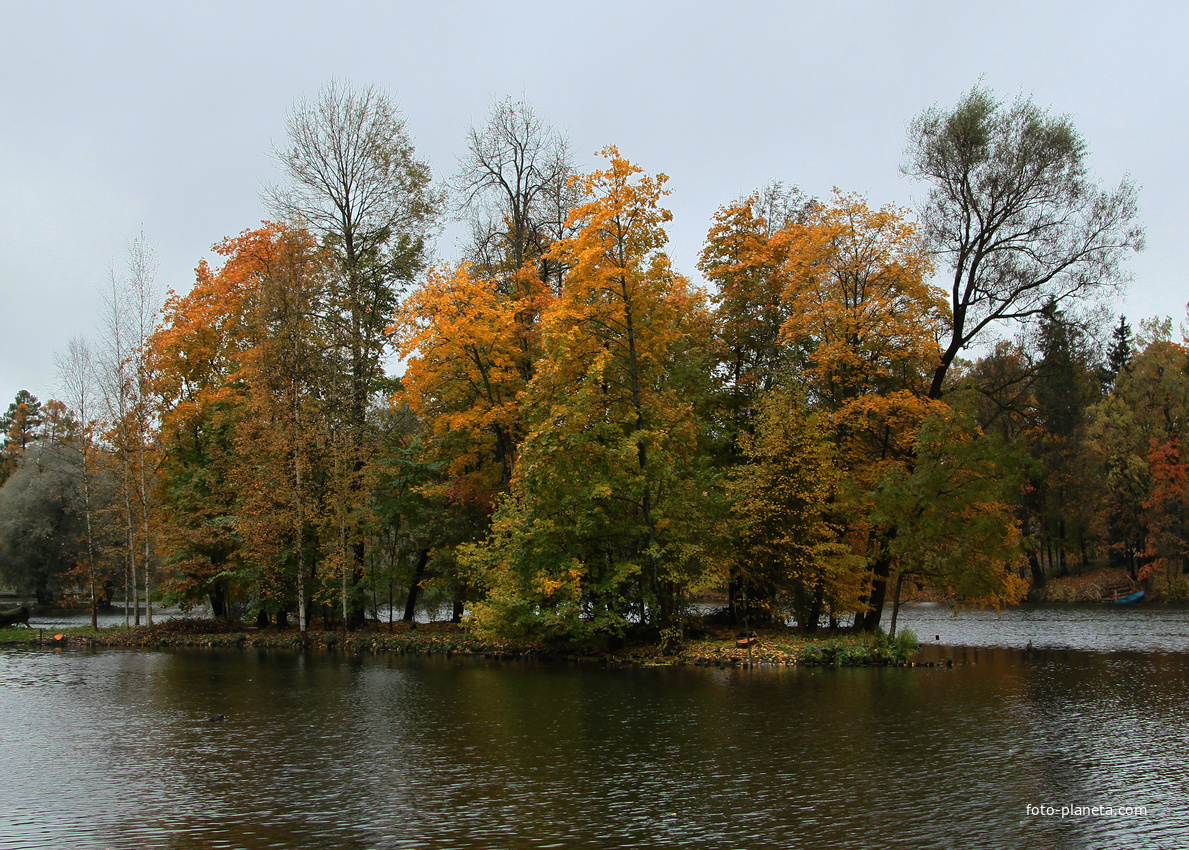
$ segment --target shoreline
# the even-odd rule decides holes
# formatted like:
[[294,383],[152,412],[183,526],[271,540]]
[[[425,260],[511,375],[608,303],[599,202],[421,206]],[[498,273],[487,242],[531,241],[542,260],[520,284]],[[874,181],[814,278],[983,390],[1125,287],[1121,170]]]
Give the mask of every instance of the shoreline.
[[807,635],[774,629],[753,631],[758,640],[749,648],[738,646],[736,637],[724,631],[692,638],[666,650],[654,643],[627,644],[613,651],[592,645],[536,642],[482,641],[457,624],[433,623],[391,631],[368,628],[352,632],[308,630],[304,643],[296,629],[284,631],[251,628],[232,623],[233,628],[202,629],[213,621],[174,620],[151,627],[66,628],[51,634],[39,627],[0,630],[0,647],[180,649],[264,649],[378,654],[459,656],[504,660],[530,660],[593,663],[609,666],[912,666],[917,647],[909,640],[893,641],[885,637],[862,634]]

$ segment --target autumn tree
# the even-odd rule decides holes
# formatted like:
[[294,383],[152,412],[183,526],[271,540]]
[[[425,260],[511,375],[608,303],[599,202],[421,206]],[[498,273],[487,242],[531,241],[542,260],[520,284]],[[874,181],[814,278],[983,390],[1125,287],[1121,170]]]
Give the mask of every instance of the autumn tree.
[[[312,230],[335,259],[328,298],[328,326],[339,354],[341,379],[331,384],[342,395],[335,401],[341,412],[351,502],[358,504],[366,487],[365,472],[376,443],[369,438],[368,411],[377,394],[384,390],[384,359],[390,348],[389,322],[398,304],[399,293],[423,268],[427,235],[442,203],[432,186],[429,166],[417,158],[404,118],[389,95],[376,87],[357,88],[333,79],[323,87],[315,102],[299,101],[287,119],[288,145],[273,152],[285,174],[287,183],[266,192],[266,201],[277,216]],[[351,585],[361,578],[366,543],[357,525],[358,513],[343,505],[351,515]],[[362,603],[352,602],[352,621],[362,621]]]
[[[239,423],[240,452],[257,461],[255,465],[241,464],[239,472],[247,476],[240,529],[257,564],[258,574],[271,580],[261,581],[261,596],[282,620],[292,604],[296,605],[299,629],[304,633],[308,623],[307,586],[313,560],[310,520],[317,515],[311,484],[319,461],[319,432],[325,419],[324,402],[327,363],[324,354],[327,336],[323,313],[329,278],[325,255],[306,231],[272,225],[235,244],[235,253],[249,257],[256,281],[246,318],[252,344],[241,360],[248,392],[247,417]],[[248,517],[269,517],[275,529],[267,536],[274,545],[268,546],[248,530]],[[243,452],[245,446],[253,446],[257,451]]]
[[311,526],[311,494],[322,422],[320,397],[324,394],[324,334],[320,318],[326,282],[322,253],[309,233],[277,224],[267,224],[214,246],[226,260],[218,272],[200,264],[197,283],[188,294],[170,298],[162,327],[151,341],[158,391],[164,402],[162,421],[164,503],[171,592],[182,603],[208,597],[215,615],[226,615],[233,593],[251,592],[262,620],[273,614],[283,623],[287,613],[295,608],[302,631],[307,625],[308,580],[316,560],[317,537]]
[[879,484],[887,475],[911,465],[920,426],[937,403],[926,398],[926,377],[937,361],[937,339],[947,320],[944,302],[926,280],[931,266],[904,211],[892,207],[872,211],[860,196],[837,193],[832,204],[819,206],[802,223],[783,228],[779,237],[784,241],[787,317],[781,329],[782,339],[796,350],[809,402],[829,416],[840,463],[847,472],[852,528],[866,536],[862,549],[870,561],[870,587],[862,626],[873,631],[878,626],[895,557],[889,543],[895,527],[872,521]]
[[791,314],[786,297],[788,240],[781,235],[786,227],[803,222],[817,206],[817,202],[806,198],[797,189],[774,183],[730,205],[718,209],[701,253],[698,267],[714,287],[713,297],[716,339],[721,343],[718,368],[726,396],[733,446],[739,434],[749,432],[762,395],[772,391],[780,380],[786,380],[794,367],[789,346],[781,337],[781,329]]
[[149,347],[156,392],[161,401],[161,498],[163,523],[161,540],[167,574],[165,590],[171,602],[185,606],[206,602],[215,617],[226,617],[235,592],[240,544],[235,527],[238,500],[233,477],[238,460],[235,443],[236,424],[245,414],[245,388],[239,378],[242,356],[250,344],[243,331],[251,278],[235,268],[212,269],[205,261],[198,266],[195,284],[187,294],[171,294],[165,306],[161,328],[154,334]]
[[707,565],[702,559],[712,531],[700,525],[711,484],[699,476],[697,423],[693,402],[706,391],[708,316],[701,296],[673,271],[663,250],[670,213],[660,206],[666,177],[648,177],[611,147],[603,151],[609,166],[580,180],[581,202],[570,215],[576,234],[557,243],[550,254],[569,268],[562,293],[544,317],[544,356],[531,388],[531,426],[516,467],[510,497],[497,509],[491,541],[473,550],[469,560],[486,583],[490,595],[474,609],[477,624],[491,629],[528,628],[564,634],[615,633],[623,628],[631,611],[656,626],[673,624],[685,592],[704,581]]
[[1187,552],[1184,542],[1189,534],[1185,521],[1188,492],[1183,485],[1189,470],[1183,447],[1189,443],[1189,352],[1184,344],[1171,340],[1171,322],[1149,320],[1139,335],[1139,352],[1132,357],[1129,368],[1120,373],[1112,395],[1091,409],[1088,430],[1090,469],[1101,484],[1098,525],[1104,529],[1113,555],[1127,564],[1134,578],[1156,577],[1172,592],[1184,594],[1186,589],[1175,590],[1177,577],[1185,571]]
[[1127,279],[1122,264],[1126,253],[1143,249],[1143,231],[1136,222],[1138,189],[1127,176],[1113,189],[1101,189],[1087,171],[1087,144],[1068,116],[1054,116],[1022,96],[1009,105],[980,85],[966,93],[951,111],[937,106],[924,111],[909,124],[906,158],[901,171],[928,187],[919,212],[929,250],[948,268],[947,290],[951,318],[929,389],[930,398],[941,398],[950,365],[982,332],[1005,322],[1027,322],[1040,316],[1050,303],[1059,306],[1112,291]]
[[[519,418],[520,394],[528,383],[521,367],[521,333],[517,317],[519,302],[501,295],[496,279],[480,277],[465,263],[453,270],[434,270],[397,313],[395,326],[400,355],[409,360],[397,398],[406,403],[429,428],[427,436],[436,456],[446,464],[446,470],[455,480],[471,474],[472,490],[488,502],[510,483],[517,446],[521,438]],[[494,460],[494,470],[487,475],[488,459]]]
[[752,601],[745,608],[782,623],[791,612],[802,631],[815,631],[826,612],[832,621],[859,608],[866,575],[864,558],[856,555],[848,542],[838,497],[843,481],[826,416],[810,413],[798,391],[782,388],[768,393],[760,400],[755,433],[740,435],[746,462],[734,470],[732,516],[738,523],[734,576],[743,599]]

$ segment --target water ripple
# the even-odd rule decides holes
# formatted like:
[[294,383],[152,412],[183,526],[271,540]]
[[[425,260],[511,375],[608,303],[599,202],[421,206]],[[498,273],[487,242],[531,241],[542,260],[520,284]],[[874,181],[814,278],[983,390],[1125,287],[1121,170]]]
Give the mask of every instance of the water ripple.
[[[1181,777],[1189,774],[1189,734],[1184,730],[1189,657],[1055,651],[1025,653],[984,648],[949,669],[622,670],[408,659],[358,659],[245,652],[0,652],[0,761],[31,767],[0,789],[7,847],[138,848],[254,848],[839,847],[1162,847],[1189,839],[1189,800]],[[1144,818],[1033,816],[1027,806],[1146,805]]]

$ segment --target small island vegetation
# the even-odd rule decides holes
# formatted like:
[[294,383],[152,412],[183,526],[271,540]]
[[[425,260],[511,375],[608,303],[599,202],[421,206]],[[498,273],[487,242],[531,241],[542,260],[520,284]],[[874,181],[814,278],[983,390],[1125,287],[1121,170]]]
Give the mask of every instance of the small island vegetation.
[[[705,288],[675,270],[666,251],[668,177],[646,171],[609,145],[593,172],[578,173],[566,140],[523,101],[502,100],[466,136],[466,150],[444,190],[417,155],[403,117],[384,91],[334,82],[290,112],[287,142],[273,152],[284,178],[263,196],[273,220],[216,244],[219,265],[199,264],[194,285],[157,303],[154,252],[141,237],[111,276],[100,342],[75,341],[59,359],[64,401],[19,395],[5,415],[0,512],[0,579],[40,603],[125,604],[126,629],[71,632],[79,642],[169,645],[197,642],[479,652],[643,657],[905,662],[913,640],[895,636],[897,607],[913,593],[937,593],[961,606],[1003,606],[1043,593],[1054,577],[1108,565],[1162,599],[1189,600],[1184,443],[1189,420],[1189,346],[1173,340],[1171,320],[1103,319],[1107,298],[1127,281],[1124,258],[1144,245],[1131,181],[1104,188],[1089,173],[1086,143],[1068,117],[976,87],[951,108],[928,108],[910,123],[903,170],[924,192],[916,214],[844,190],[816,199],[778,182],[728,202],[715,213],[698,264]],[[469,223],[471,235],[459,262],[432,262],[430,239],[448,209]],[[208,609],[218,627],[153,622],[159,604]],[[417,611],[445,606],[453,624],[413,628]],[[707,594],[722,598],[719,626],[694,613]],[[368,626],[384,610],[400,627]]]
[[51,635],[39,628],[0,628],[0,646],[32,646],[158,649],[198,648],[344,652],[348,654],[455,655],[500,660],[564,661],[615,666],[773,666],[806,665],[858,666],[903,666],[912,663],[919,644],[911,630],[902,630],[895,640],[882,633],[799,634],[787,628],[767,628],[749,632],[750,638],[739,639],[731,627],[707,622],[691,626],[681,638],[676,633],[658,634],[648,629],[631,629],[623,638],[610,641],[533,640],[517,641],[479,637],[472,629],[446,621],[385,627],[374,624],[352,632],[335,631],[259,629],[236,620],[183,617],[158,621],[154,626],[56,629]]

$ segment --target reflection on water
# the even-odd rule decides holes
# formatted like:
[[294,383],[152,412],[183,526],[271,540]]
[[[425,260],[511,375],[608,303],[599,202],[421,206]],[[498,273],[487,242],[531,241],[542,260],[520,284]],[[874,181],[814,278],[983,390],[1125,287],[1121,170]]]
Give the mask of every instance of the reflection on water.
[[[629,669],[261,652],[0,651],[0,762],[10,767],[0,791],[5,847],[142,848],[257,848],[804,847],[1005,848],[1175,847],[1189,842],[1188,655],[1034,650],[932,649],[955,659],[953,669]],[[1059,816],[1064,805],[1144,806],[1143,817]],[[1056,807],[1054,816],[1029,814],[1028,805]]]

